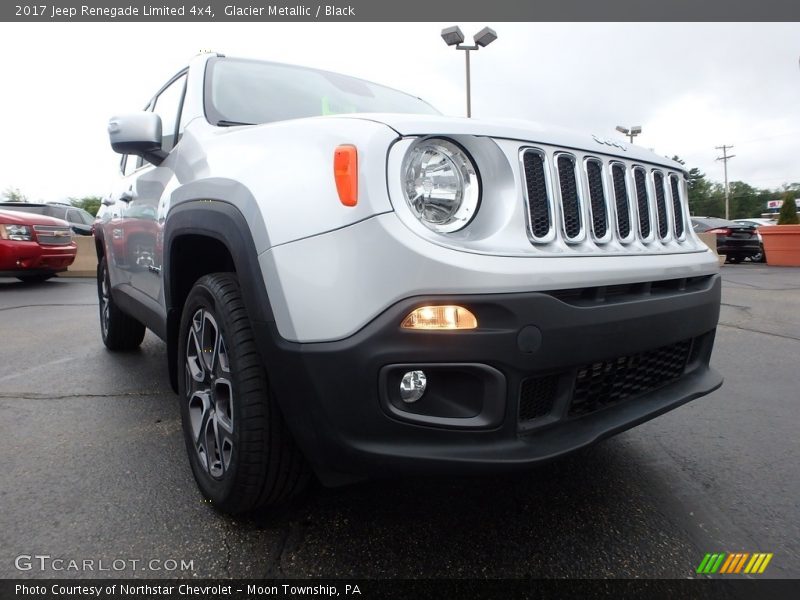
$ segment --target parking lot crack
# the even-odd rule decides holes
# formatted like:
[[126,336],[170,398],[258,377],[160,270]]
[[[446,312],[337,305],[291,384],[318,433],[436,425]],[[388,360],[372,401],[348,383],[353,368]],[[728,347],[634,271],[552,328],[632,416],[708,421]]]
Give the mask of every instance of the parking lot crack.
[[796,341],[800,341],[800,338],[796,336],[788,335],[751,328],[744,327],[742,326],[724,322],[720,321],[719,326],[727,327],[739,330],[753,333],[757,333],[769,336]]
[[96,302],[92,303],[76,303],[38,304],[20,305],[4,307],[0,307],[0,312],[5,311],[27,308],[52,307],[69,307],[74,306],[78,307],[83,306],[96,306],[99,304]]
[[6,392],[0,393],[0,399],[39,400],[56,400],[78,398],[104,398],[127,397],[138,397],[169,396],[173,393],[156,390],[154,391],[142,391],[122,392],[103,394],[80,393],[53,395],[49,394],[41,394],[28,392],[8,393]]

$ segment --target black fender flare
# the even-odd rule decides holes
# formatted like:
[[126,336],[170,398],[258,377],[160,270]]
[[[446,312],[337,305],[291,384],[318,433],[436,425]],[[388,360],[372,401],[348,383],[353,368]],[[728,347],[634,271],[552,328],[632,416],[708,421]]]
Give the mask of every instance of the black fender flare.
[[[198,235],[214,239],[224,245],[233,261],[239,281],[246,310],[252,322],[262,324],[274,322],[274,315],[268,293],[258,261],[258,254],[249,223],[237,206],[225,200],[207,196],[179,201],[169,212],[164,227],[162,272],[164,285],[164,297],[166,312],[166,338],[170,381],[173,389],[177,391],[177,340],[183,305],[182,300],[174,296],[176,291],[172,273],[173,265],[172,254],[176,240],[185,235]],[[180,190],[185,193],[191,191],[184,187]],[[264,227],[262,219],[259,224]]]

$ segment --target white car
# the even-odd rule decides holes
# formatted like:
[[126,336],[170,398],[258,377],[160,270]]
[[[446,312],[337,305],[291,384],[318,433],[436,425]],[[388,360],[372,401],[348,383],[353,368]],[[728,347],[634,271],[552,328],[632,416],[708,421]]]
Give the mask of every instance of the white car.
[[302,487],[312,471],[327,485],[400,473],[494,471],[524,468],[606,438],[717,389],[723,380],[709,365],[719,311],[720,281],[716,256],[694,235],[688,220],[686,174],[680,164],[641,148],[596,136],[559,131],[532,123],[444,117],[419,98],[366,81],[314,69],[202,54],[155,93],[144,111],[110,119],[110,145],[122,155],[120,179],[105,201],[96,227],[102,341],[113,351],[136,348],[148,327],[167,343],[169,375],[180,400],[187,451],[199,487],[219,510],[236,513],[285,500]]

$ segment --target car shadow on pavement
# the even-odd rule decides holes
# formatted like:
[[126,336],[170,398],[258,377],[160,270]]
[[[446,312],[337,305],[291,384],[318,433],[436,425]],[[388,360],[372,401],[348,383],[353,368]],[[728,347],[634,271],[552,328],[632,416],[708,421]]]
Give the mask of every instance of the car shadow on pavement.
[[[642,576],[691,576],[694,548],[657,508],[654,496],[664,493],[655,473],[649,473],[636,465],[636,444],[620,443],[617,438],[521,473],[481,478],[424,478],[371,482],[332,489],[315,488],[288,508],[230,522],[231,527],[246,538],[259,532],[274,534],[279,531],[277,546],[271,547],[264,577],[478,577],[501,578]],[[231,575],[237,575],[233,561]]]

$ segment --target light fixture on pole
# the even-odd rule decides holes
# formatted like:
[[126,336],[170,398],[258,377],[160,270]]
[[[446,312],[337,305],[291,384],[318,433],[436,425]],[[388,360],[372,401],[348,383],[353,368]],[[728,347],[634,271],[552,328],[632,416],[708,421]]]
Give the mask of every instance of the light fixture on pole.
[[642,130],[642,126],[631,126],[630,129],[626,127],[622,126],[616,126],[616,130],[625,135],[629,137],[631,145],[633,144],[633,140],[635,136],[641,134]]
[[470,51],[477,50],[488,45],[497,39],[496,31],[486,26],[473,36],[474,45],[463,45],[464,40],[464,36],[458,25],[442,29],[441,36],[448,46],[455,46],[457,50],[464,50],[466,58],[466,89],[467,117],[471,117],[471,92],[470,69]]

